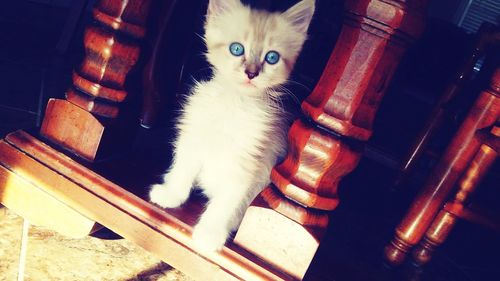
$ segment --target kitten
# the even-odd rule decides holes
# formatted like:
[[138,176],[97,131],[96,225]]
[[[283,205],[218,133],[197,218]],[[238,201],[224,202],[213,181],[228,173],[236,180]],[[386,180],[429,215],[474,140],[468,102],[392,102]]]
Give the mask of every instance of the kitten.
[[286,153],[286,140],[287,124],[279,100],[281,94],[278,90],[287,80],[307,35],[307,30],[315,9],[315,0],[303,0],[282,13],[271,13],[246,7],[238,0],[210,0],[205,25],[205,41],[207,48],[207,60],[213,67],[214,74],[211,80],[197,83],[188,98],[177,124],[178,134],[175,144],[173,164],[164,176],[164,183],[151,186],[150,200],[163,207],[176,208],[187,200],[193,185],[199,186],[210,201],[194,229],[193,240],[198,250],[208,252],[220,249],[224,244],[231,231],[237,228],[247,207],[259,192],[270,183],[270,173],[278,158]]

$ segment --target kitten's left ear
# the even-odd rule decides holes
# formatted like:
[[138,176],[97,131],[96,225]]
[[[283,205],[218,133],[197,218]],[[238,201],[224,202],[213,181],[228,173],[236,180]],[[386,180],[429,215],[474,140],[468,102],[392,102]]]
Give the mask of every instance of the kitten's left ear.
[[315,0],[302,0],[287,10],[282,14],[297,30],[302,33],[306,33],[313,15],[315,10]]
[[242,3],[238,0],[209,0],[209,2],[207,10],[207,15],[210,16],[218,16],[235,8],[236,7],[241,7]]

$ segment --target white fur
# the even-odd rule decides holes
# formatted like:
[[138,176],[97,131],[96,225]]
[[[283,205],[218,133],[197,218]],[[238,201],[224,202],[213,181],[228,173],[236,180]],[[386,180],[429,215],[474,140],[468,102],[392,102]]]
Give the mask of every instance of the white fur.
[[[214,68],[214,77],[209,81],[198,83],[187,100],[177,126],[179,134],[175,142],[174,162],[164,177],[164,183],[153,186],[150,193],[151,201],[163,207],[172,208],[178,207],[188,198],[193,185],[199,186],[210,201],[194,229],[193,238],[200,251],[213,251],[221,248],[232,230],[237,228],[248,205],[262,189],[270,183],[269,175],[278,158],[286,152],[286,124],[283,111],[279,106],[279,92],[274,90],[286,81],[306,36],[302,20],[298,26],[293,25],[297,16],[308,18],[307,26],[314,10],[314,0],[304,0],[283,14],[251,10],[236,0],[210,0],[204,38],[208,48],[207,58]],[[244,72],[248,62],[258,62],[262,68],[260,74],[250,81]],[[270,49],[280,52],[281,60],[275,65],[266,64],[263,57]],[[241,57],[230,55],[229,46],[232,42],[241,42],[245,48],[245,55]]]

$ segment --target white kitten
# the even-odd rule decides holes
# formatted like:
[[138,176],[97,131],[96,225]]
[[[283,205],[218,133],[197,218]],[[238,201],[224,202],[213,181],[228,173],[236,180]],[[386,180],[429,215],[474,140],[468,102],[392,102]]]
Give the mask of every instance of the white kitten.
[[261,190],[270,183],[269,175],[278,158],[286,153],[286,135],[287,127],[282,109],[278,106],[280,93],[276,89],[287,80],[306,37],[307,29],[314,12],[315,0],[303,0],[283,13],[270,13],[245,7],[239,0],[210,0],[205,25],[205,40],[208,51],[206,56],[214,71],[213,79],[199,83],[194,88],[185,105],[177,126],[179,134],[175,143],[174,162],[164,177],[164,183],[152,186],[150,193],[151,201],[163,207],[176,208],[186,201],[194,184],[200,187],[210,201],[194,229],[193,238],[199,251],[211,251],[219,249],[223,246],[231,231],[237,228],[248,205]]

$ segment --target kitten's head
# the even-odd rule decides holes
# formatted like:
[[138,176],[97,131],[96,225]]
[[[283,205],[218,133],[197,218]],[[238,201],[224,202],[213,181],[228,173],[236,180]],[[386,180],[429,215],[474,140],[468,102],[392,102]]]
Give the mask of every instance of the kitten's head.
[[252,89],[262,89],[271,88],[286,82],[307,36],[307,30],[315,9],[315,0],[303,0],[282,13],[270,13],[265,11],[255,10],[243,5],[239,0],[209,0],[205,30],[205,39],[208,51],[206,55],[209,63],[215,68],[216,74],[245,88]]

